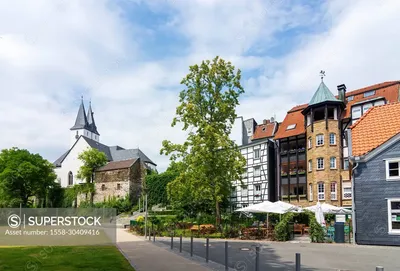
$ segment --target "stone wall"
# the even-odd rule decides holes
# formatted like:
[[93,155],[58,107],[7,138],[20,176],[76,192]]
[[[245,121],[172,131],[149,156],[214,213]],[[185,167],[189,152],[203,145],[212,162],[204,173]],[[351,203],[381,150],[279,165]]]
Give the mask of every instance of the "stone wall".
[[120,169],[105,171],[96,172],[95,177],[95,188],[96,192],[94,198],[94,202],[102,202],[109,199],[111,197],[123,198],[129,195],[131,201],[135,202],[140,195],[142,190],[142,184],[141,163],[137,161],[130,168]]

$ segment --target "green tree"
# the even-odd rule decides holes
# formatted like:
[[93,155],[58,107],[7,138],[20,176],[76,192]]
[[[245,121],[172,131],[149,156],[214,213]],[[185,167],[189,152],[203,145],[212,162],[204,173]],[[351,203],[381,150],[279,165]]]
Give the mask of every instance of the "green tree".
[[80,168],[77,175],[78,178],[86,181],[86,183],[80,186],[80,192],[86,195],[86,201],[89,194],[90,196],[90,203],[93,204],[93,198],[95,191],[93,182],[94,180],[94,176],[95,170],[105,165],[108,160],[106,155],[95,148],[91,148],[84,151],[78,155],[78,159],[82,161],[83,165]]
[[164,139],[162,145],[161,154],[170,155],[171,161],[180,161],[182,170],[177,178],[168,185],[168,192],[172,201],[190,200],[197,204],[203,202],[207,204],[212,203],[215,211],[216,223],[220,224],[220,204],[230,196],[232,180],[239,180],[244,170],[245,160],[238,149],[237,145],[229,138],[233,124],[236,118],[235,108],[239,103],[238,98],[244,91],[240,83],[241,75],[240,70],[235,71],[234,65],[218,57],[211,60],[204,61],[199,65],[190,66],[190,73],[180,82],[187,87],[180,94],[180,104],[176,110],[176,116],[172,122],[172,127],[181,122],[184,131],[188,131],[188,135],[184,144],[174,144]]
[[49,191],[56,186],[56,174],[54,173],[53,166],[50,162],[44,159],[38,154],[31,154],[28,150],[15,148],[1,150],[0,156],[0,204],[4,207],[17,207],[20,203],[24,207],[32,206],[32,196],[42,201],[40,205],[45,206]]

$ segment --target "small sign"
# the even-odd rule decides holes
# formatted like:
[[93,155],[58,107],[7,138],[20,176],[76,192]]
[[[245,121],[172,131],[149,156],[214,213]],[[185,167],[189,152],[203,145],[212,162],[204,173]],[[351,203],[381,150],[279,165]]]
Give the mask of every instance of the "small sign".
[[341,214],[339,214],[341,215],[337,214],[335,220],[337,222],[342,223],[346,222],[346,216]]

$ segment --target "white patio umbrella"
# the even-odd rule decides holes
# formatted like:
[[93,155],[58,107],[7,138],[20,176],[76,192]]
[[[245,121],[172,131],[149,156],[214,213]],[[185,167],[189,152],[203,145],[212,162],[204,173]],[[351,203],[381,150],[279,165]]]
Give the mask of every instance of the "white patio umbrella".
[[269,208],[273,205],[273,203],[269,201],[265,201],[263,202],[249,206],[235,210],[235,212],[241,212],[258,213],[266,213],[266,211],[265,210]]
[[322,206],[319,201],[316,206],[315,213],[316,219],[319,224],[324,227],[325,227],[325,222],[324,215],[323,211]]
[[312,206],[304,208],[305,209],[311,211],[315,213],[318,205],[319,204],[324,214],[351,214],[351,211],[344,208],[331,205],[326,203],[322,203],[318,202],[317,205]]
[[278,201],[273,203],[273,210],[270,212],[275,213],[283,214],[289,212],[301,212],[302,210],[303,209],[299,207],[292,204],[280,201]]

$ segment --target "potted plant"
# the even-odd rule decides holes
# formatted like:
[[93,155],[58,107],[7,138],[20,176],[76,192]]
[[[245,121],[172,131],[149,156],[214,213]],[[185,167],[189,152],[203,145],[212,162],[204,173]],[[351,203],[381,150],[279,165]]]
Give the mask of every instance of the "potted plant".
[[288,175],[287,172],[281,171],[281,176],[287,176]]
[[298,169],[298,174],[300,175],[304,175],[305,174],[305,170],[304,169],[300,169],[299,171]]

